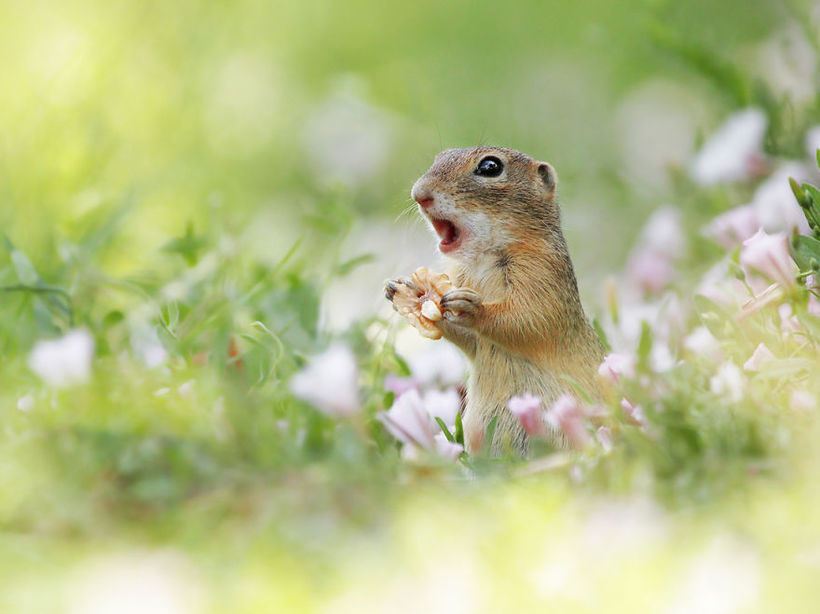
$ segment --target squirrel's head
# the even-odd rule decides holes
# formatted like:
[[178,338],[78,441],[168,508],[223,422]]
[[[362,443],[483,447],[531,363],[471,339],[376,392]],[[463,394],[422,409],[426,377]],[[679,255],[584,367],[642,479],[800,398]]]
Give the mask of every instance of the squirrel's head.
[[503,250],[509,243],[536,238],[546,238],[555,233],[560,234],[560,214],[556,199],[557,177],[552,166],[514,150],[494,147],[477,147],[446,150],[436,157],[432,166],[413,186],[411,196],[418,202],[420,210],[440,238],[439,248],[442,253],[455,257],[470,259],[489,250]]

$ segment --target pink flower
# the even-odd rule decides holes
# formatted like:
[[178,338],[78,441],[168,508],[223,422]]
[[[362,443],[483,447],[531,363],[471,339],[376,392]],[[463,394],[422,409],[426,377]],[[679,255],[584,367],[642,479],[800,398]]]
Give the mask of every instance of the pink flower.
[[448,441],[442,431],[435,436],[434,449],[441,456],[453,460],[457,460],[460,454],[464,451],[464,447],[460,444]]
[[575,398],[567,394],[562,394],[553,404],[548,411],[547,416],[549,421],[564,433],[571,444],[578,448],[582,448],[591,442],[591,438],[586,426],[583,408]]
[[675,278],[677,274],[675,267],[670,260],[649,250],[639,250],[630,255],[627,266],[627,272],[630,283],[646,294],[657,294],[664,290]]
[[747,179],[761,166],[763,141],[768,121],[764,111],[754,108],[749,108],[731,115],[724,123],[707,141],[691,162],[690,173],[695,182],[704,186]]
[[384,386],[385,390],[393,392],[396,398],[400,397],[401,395],[410,390],[418,388],[418,383],[414,377],[403,377],[390,374],[384,378]]
[[714,218],[703,230],[703,235],[713,239],[726,249],[731,249],[754,235],[759,229],[758,215],[754,205],[744,205],[733,209]]
[[635,377],[636,373],[636,358],[634,355],[625,353],[611,353],[605,357],[598,370],[599,375],[604,377],[613,383],[617,383],[621,376],[631,379]]
[[528,435],[542,437],[546,435],[546,429],[543,420],[542,414],[541,399],[529,393],[526,393],[520,396],[514,396],[508,401],[507,406],[510,412],[517,418]]
[[757,372],[768,362],[776,359],[775,357],[765,344],[760,343],[754,351],[750,358],[743,365],[744,370],[751,372]]
[[642,408],[640,405],[634,406],[629,400],[624,397],[621,401],[620,405],[623,412],[628,421],[634,425],[643,427],[647,425],[647,421]]
[[433,449],[435,432],[433,423],[424,405],[422,398],[416,390],[410,390],[395,400],[390,410],[377,414],[377,418],[382,422],[390,433],[405,444],[411,444],[426,449]]
[[740,263],[746,270],[755,270],[786,287],[795,286],[795,268],[790,256],[787,245],[787,238],[785,234],[779,233],[771,235],[759,230],[755,235],[743,242],[740,254]]
[[425,404],[417,390],[413,389],[405,393],[396,400],[389,411],[377,414],[376,418],[381,421],[390,433],[406,445],[402,455],[411,459],[417,457],[419,448],[434,452],[444,457],[456,459],[463,449],[461,445],[448,442],[442,432],[436,433],[437,429],[432,420]]
[[297,397],[310,403],[326,414],[337,417],[349,416],[358,412],[360,408],[357,384],[357,369],[355,359],[350,349],[342,345],[334,345],[321,355],[312,358],[304,369],[294,375],[290,381],[290,390]]

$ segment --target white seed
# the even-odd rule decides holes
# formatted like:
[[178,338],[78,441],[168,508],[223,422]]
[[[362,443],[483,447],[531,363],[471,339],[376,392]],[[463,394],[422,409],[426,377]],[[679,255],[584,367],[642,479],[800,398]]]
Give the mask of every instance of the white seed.
[[442,320],[442,314],[437,304],[432,300],[426,300],[421,307],[421,312],[423,316],[429,320],[434,322]]

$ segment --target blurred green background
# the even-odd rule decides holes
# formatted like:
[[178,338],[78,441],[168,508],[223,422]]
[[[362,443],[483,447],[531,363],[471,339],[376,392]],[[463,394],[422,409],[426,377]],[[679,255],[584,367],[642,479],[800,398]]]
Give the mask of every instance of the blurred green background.
[[[513,2],[419,1],[19,2],[0,0],[0,234],[0,286],[30,279],[64,288],[72,300],[0,292],[0,610],[14,612],[165,611],[169,612],[358,611],[524,611],[553,603],[567,611],[759,611],[748,604],[782,604],[782,611],[811,611],[820,540],[809,485],[817,461],[808,427],[790,453],[805,463],[777,488],[767,477],[742,488],[751,472],[730,411],[719,425],[686,424],[671,451],[637,447],[603,468],[601,481],[580,486],[571,475],[466,479],[453,467],[407,468],[375,422],[337,423],[287,395],[286,379],[336,331],[357,352],[366,417],[385,407],[383,376],[403,369],[389,344],[374,343],[374,327],[384,334],[382,280],[434,260],[434,243],[409,207],[409,188],[441,149],[487,143],[516,148],[554,164],[559,174],[565,229],[590,313],[600,312],[601,282],[620,268],[648,212],[670,201],[684,209],[684,232],[692,234],[715,212],[746,201],[750,186],[719,187],[702,199],[681,176],[696,146],[731,112],[752,103],[776,109],[766,147],[777,157],[804,156],[803,129],[818,119],[816,39],[818,4],[794,0]],[[90,329],[96,343],[93,381],[68,391],[46,391],[25,363],[34,342],[75,327]],[[707,69],[725,61],[767,86],[768,98]],[[161,369],[142,364],[138,340],[146,338],[171,356]],[[783,438],[769,416],[754,416],[748,431],[767,433],[764,455]],[[705,575],[730,588],[719,610],[702,595]],[[693,271],[719,252],[693,240]]]
[[57,239],[80,241],[86,228],[113,208],[130,204],[103,261],[110,271],[131,272],[150,266],[157,247],[185,230],[187,222],[204,231],[212,207],[221,207],[220,223],[235,230],[258,216],[271,222],[268,246],[291,242],[305,213],[321,213],[328,199],[348,201],[358,217],[395,217],[408,203],[408,189],[441,148],[489,143],[517,148],[554,163],[559,172],[571,244],[578,247],[596,229],[609,228],[627,240],[596,241],[596,250],[575,249],[582,268],[623,253],[634,231],[633,219],[657,203],[666,164],[684,162],[701,130],[709,131],[733,105],[653,43],[649,33],[660,24],[721,56],[740,59],[763,74],[754,47],[788,25],[789,11],[781,1],[653,2],[416,2],[399,4],[370,2],[3,2],[0,6],[0,147],[0,227],[43,267],[55,266]]

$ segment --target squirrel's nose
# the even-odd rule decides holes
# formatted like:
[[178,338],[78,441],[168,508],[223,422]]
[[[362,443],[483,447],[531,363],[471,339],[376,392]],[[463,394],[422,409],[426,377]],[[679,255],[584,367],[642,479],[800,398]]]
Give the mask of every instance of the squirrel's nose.
[[434,195],[431,190],[421,185],[419,180],[413,187],[411,192],[411,196],[423,209],[431,206],[434,202]]

